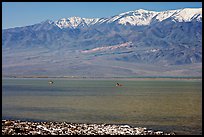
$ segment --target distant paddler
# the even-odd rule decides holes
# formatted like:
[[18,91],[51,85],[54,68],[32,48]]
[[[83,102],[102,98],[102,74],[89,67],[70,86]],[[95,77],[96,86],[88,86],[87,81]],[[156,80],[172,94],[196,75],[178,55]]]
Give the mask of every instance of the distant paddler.
[[116,86],[124,86],[122,84],[116,83]]
[[50,80],[51,81],[48,81],[49,84],[53,84],[54,82]]

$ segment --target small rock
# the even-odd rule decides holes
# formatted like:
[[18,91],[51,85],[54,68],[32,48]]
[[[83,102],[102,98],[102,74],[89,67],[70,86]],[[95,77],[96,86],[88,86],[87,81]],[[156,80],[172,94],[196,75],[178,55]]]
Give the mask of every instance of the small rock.
[[10,121],[5,121],[4,124],[5,126],[9,126],[14,122]]

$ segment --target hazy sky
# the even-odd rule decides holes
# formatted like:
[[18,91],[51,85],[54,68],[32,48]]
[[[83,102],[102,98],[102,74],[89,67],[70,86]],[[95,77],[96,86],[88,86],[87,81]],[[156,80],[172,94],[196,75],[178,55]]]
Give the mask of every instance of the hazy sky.
[[202,6],[202,2],[2,2],[2,29],[23,26],[25,26],[35,24],[44,21],[48,19],[54,21],[62,18],[66,18],[74,16],[76,16],[88,18],[94,18],[109,17],[125,12],[133,10],[142,9],[150,10],[155,11],[160,11],[176,9],[185,8],[201,8]]

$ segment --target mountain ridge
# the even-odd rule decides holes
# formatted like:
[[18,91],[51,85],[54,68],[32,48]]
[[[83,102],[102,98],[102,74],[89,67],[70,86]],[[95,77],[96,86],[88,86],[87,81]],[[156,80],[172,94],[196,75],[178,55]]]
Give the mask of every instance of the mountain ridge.
[[[185,8],[185,9],[174,10],[159,12],[149,11],[141,9],[122,13],[108,18],[96,18],[96,19],[76,17],[71,17],[67,20],[66,18],[62,19],[61,27],[56,25],[57,21],[47,20],[33,25],[2,30],[2,64],[3,74],[10,75],[25,75],[34,74],[59,76],[57,75],[90,76],[137,76],[190,76],[200,76],[202,72],[202,8],[194,9]],[[138,22],[142,24],[138,26]],[[64,29],[62,25],[66,26]]]
[[[183,8],[185,9],[171,10],[158,12],[154,11],[150,11],[142,9],[131,11],[125,12],[118,15],[112,16],[108,18],[91,18],[73,17],[65,18],[52,22],[60,28],[76,28],[79,26],[80,28],[80,24],[83,23],[82,27],[83,25],[87,26],[96,25],[104,23],[112,23],[116,21],[118,22],[118,24],[126,25],[128,23],[131,25],[149,25],[153,22],[158,21],[160,22],[166,19],[171,18],[172,18],[172,20],[180,22],[190,22],[192,18],[198,21],[201,21],[202,17],[202,8]],[[147,18],[143,17],[144,15],[150,18]],[[128,17],[123,17],[126,16]]]

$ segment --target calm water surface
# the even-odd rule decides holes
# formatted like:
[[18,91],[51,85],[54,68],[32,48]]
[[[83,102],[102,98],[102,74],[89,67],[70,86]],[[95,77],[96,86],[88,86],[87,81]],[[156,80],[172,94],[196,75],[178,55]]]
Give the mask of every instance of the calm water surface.
[[[121,124],[128,124],[134,126],[141,126],[158,130],[171,131],[175,132],[178,134],[202,134],[202,80],[76,80],[54,79],[54,84],[48,84],[48,79],[2,79],[2,118],[12,119],[31,120],[63,121],[78,123],[98,123]],[[119,87],[115,86],[116,82],[122,83],[125,86]]]

